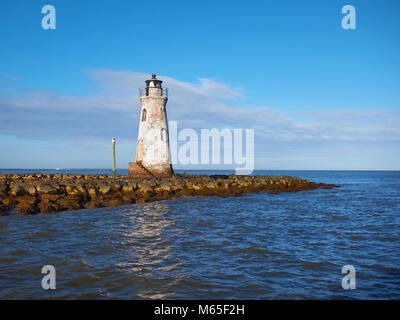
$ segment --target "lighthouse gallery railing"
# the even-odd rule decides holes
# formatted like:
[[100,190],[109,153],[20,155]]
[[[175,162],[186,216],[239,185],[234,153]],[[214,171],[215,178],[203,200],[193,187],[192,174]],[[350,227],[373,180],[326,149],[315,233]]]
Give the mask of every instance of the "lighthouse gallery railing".
[[[151,88],[139,88],[139,96],[149,96],[149,89]],[[167,97],[168,97],[168,88],[161,88],[161,95]]]

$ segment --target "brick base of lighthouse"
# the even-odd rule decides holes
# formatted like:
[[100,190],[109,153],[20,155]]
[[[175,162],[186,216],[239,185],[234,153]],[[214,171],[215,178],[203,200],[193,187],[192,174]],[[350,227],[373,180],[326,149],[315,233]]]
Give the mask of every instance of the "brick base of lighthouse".
[[150,168],[145,167],[140,163],[134,162],[130,162],[129,165],[129,175],[130,177],[139,178],[149,178],[153,177],[162,178],[171,178],[174,173],[171,165],[162,165]]

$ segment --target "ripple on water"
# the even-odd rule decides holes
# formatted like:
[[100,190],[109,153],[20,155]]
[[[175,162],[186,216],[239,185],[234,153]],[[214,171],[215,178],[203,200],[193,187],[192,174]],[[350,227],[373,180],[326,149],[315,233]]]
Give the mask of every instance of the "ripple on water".
[[[104,299],[109,298],[153,299],[197,298],[287,299],[335,298],[339,299],[382,298],[400,299],[400,258],[398,252],[400,221],[400,172],[294,172],[288,173],[312,180],[340,184],[341,188],[329,190],[314,190],[310,192],[271,194],[253,194],[242,197],[217,198],[185,197],[175,200],[124,206],[28,217],[13,215],[0,218],[0,238],[2,246],[0,258],[0,297],[5,299],[34,298]],[[53,264],[57,271],[57,290],[50,295],[40,288],[41,269],[44,264]],[[346,291],[341,288],[342,267],[347,264],[355,265],[357,273],[357,290]]]

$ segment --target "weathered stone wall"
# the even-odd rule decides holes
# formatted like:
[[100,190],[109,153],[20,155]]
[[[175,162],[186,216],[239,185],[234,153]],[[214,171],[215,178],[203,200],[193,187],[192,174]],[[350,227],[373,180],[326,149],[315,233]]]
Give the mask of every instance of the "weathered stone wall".
[[150,172],[139,163],[135,163],[129,163],[129,176],[139,178],[149,178],[153,177],[153,174]]
[[169,140],[167,122],[166,109],[167,97],[161,96],[161,89],[152,88],[153,90],[160,91],[159,96],[154,93],[148,96],[142,96],[140,99],[142,105],[138,136],[138,140],[136,158],[136,162],[140,162],[144,167],[157,176],[168,176],[172,175],[172,170],[169,146]]
[[114,180],[112,176],[96,175],[87,175],[43,174],[37,173],[20,175],[0,174],[0,215],[5,215],[8,210],[14,209],[17,213],[24,214],[47,213],[85,208],[105,207],[175,198],[185,195],[194,196],[239,196],[251,192],[267,192],[271,193],[286,192],[294,192],[319,188],[325,189],[335,187],[334,185],[319,184],[298,178],[285,176],[242,176],[232,175],[228,176],[220,175],[211,176],[201,175],[175,175],[168,179],[149,178],[145,179],[132,178],[125,176],[118,176]]

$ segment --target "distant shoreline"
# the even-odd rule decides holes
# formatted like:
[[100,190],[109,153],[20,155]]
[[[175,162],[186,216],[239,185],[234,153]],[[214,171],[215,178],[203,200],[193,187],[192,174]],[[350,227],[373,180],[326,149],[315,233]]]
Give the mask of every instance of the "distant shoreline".
[[[106,168],[0,168],[0,174],[7,174],[12,173],[15,171],[23,171],[26,173],[50,173],[54,172],[56,174],[61,173],[65,171],[72,172],[82,171],[93,172],[112,172],[112,169]],[[390,171],[396,172],[400,171],[400,169],[254,169],[254,172],[283,172],[281,171],[289,172],[293,171],[306,172],[330,172],[328,171],[337,172],[379,172],[392,172]],[[179,174],[185,173],[196,172],[223,172],[227,173],[234,174],[235,170],[233,169],[175,169],[174,167],[174,171]],[[128,168],[124,169],[116,169],[117,172],[128,172]]]

